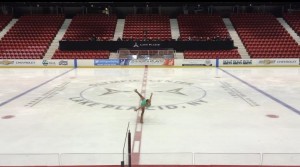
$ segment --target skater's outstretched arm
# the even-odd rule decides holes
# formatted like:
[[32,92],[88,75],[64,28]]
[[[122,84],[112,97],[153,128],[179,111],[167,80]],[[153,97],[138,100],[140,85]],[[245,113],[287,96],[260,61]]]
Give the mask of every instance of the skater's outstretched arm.
[[151,102],[153,93],[151,93],[150,99],[147,100],[147,105],[150,106],[151,106]]

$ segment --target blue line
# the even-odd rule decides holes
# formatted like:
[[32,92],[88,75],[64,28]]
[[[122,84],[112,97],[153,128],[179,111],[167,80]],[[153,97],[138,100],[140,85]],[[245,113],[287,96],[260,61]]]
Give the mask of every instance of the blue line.
[[26,94],[46,84],[63,75],[64,75],[69,72],[73,70],[74,70],[74,68],[61,74],[53,78],[38,85],[20,94],[16,96],[1,103],[0,102],[0,107],[1,107],[6,104]]
[[74,59],[74,67],[77,68],[77,59]]
[[234,75],[224,70],[219,68],[221,70],[232,77],[247,85],[252,88],[268,97],[280,104],[289,109],[290,110],[291,110],[299,115],[300,115],[300,111],[296,109],[282,101],[269,94],[258,88],[250,84]]

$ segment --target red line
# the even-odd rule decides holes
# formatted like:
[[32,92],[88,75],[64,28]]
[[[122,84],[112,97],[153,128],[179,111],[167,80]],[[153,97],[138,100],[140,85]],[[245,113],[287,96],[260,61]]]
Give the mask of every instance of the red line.
[[[132,148],[132,154],[131,159],[132,165],[139,165],[140,158],[141,142],[143,126],[143,124],[141,124],[140,123],[140,117],[141,118],[139,113],[138,111],[137,117],[135,131],[133,143]],[[142,83],[141,93],[145,98],[146,92],[147,81],[148,73],[148,67],[146,64],[144,71]],[[138,152],[133,152],[135,147],[138,147]],[[140,131],[136,131],[139,123],[140,125]],[[138,146],[134,145],[136,144],[134,143],[138,141],[139,141],[139,145]]]

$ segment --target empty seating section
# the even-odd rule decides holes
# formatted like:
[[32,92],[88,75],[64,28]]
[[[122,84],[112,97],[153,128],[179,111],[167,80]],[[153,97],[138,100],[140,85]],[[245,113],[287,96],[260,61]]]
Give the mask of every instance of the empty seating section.
[[273,15],[269,14],[261,13],[243,13],[239,14],[233,14],[230,18],[236,30],[247,50],[251,58],[300,58],[300,48],[296,42],[276,19]]
[[[197,14],[192,14],[190,15],[180,15],[177,17],[181,40],[185,41],[190,40],[198,40],[202,41],[209,40],[219,40],[230,39],[229,33],[222,19],[219,15]],[[231,58],[233,59],[237,59],[241,58],[237,50],[233,49],[234,50],[222,50],[208,51],[210,50],[186,51],[184,53],[184,58],[189,59],[216,59],[214,58],[227,59]]]
[[26,16],[22,16],[0,41],[0,48],[1,52],[0,54],[0,58],[11,59],[39,59],[43,58],[43,57],[51,43],[61,26],[64,20],[64,15],[28,15]]
[[0,15],[0,31],[2,31],[12,19],[13,18],[12,15]]
[[213,39],[211,38],[219,37],[222,39],[228,38],[229,37],[229,33],[221,17],[217,15],[192,14],[194,15],[180,15],[177,17],[180,34],[181,39],[184,40],[188,40],[190,36],[192,38],[196,38],[201,40],[205,40],[208,38]]
[[[300,47],[297,43],[277,20],[273,15],[266,13],[240,13],[230,15],[231,21],[248,52],[251,58],[300,58]],[[16,23],[4,36],[0,42],[0,59],[42,59],[65,19],[64,15],[27,15],[21,17]],[[224,40],[230,38],[229,33],[221,17],[217,15],[195,14],[191,15],[180,15],[177,17],[181,41],[198,40],[202,41],[209,40]],[[90,40],[93,34],[100,40],[105,41],[113,40],[117,22],[117,15],[89,14],[75,16],[65,34],[62,40]],[[164,15],[153,15],[140,14],[136,15],[127,15],[122,40],[171,40],[171,30],[169,17]],[[231,50],[188,50],[184,51],[184,59],[237,59],[241,58],[236,48]],[[53,59],[108,59],[110,54],[108,50],[68,51],[56,50]],[[300,34],[300,12],[284,13],[284,18],[299,36]],[[11,15],[0,15],[0,31],[14,18]]]
[[241,58],[236,48],[231,50],[195,50],[185,51],[184,54],[184,58],[187,59],[239,59]]
[[113,38],[117,22],[117,18],[116,15],[109,15],[111,16],[100,14],[87,14],[85,15],[78,15],[74,17],[63,38],[65,40],[88,40],[92,37],[93,33],[99,40],[112,40]]
[[56,50],[55,55],[51,58],[54,59],[108,59],[110,54],[110,52],[108,51],[91,51],[93,50],[87,51],[64,51]]
[[290,13],[285,13],[283,16],[283,17],[286,21],[292,28],[297,34],[299,37],[300,35],[300,12],[294,12]]
[[123,36],[123,40],[127,40],[132,38],[134,40],[143,40],[146,38],[152,40],[171,40],[171,34],[170,21],[168,16],[162,15],[151,15],[140,14],[136,15],[130,15],[126,16],[124,29]]
[[[76,41],[85,40],[90,40],[93,34],[99,39],[96,40],[107,41],[112,40],[114,35],[117,22],[117,17],[115,15],[93,14],[87,14],[83,15],[78,15],[73,18],[72,21],[63,38],[63,40],[72,40]],[[57,50],[52,58],[53,59],[108,59],[110,52],[108,51],[95,51],[91,50],[79,51],[67,51]]]

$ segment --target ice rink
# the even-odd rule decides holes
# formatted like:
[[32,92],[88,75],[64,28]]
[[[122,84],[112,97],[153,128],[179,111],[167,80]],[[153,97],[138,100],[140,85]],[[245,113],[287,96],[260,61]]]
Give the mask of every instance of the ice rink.
[[[196,153],[209,155],[213,153],[220,153],[226,155],[252,153],[300,153],[300,68],[236,68],[150,68],[118,68],[42,69],[21,68],[17,69],[0,69],[0,131],[1,135],[0,154],[49,154],[80,153],[121,154],[123,150],[126,129],[129,121],[132,135],[132,152],[141,155],[146,154],[158,157],[164,155],[173,155],[175,160],[186,155],[188,159]],[[139,105],[139,98],[134,89],[142,93],[148,98],[153,92],[152,105],[145,113],[143,125],[139,123],[140,112],[133,111]],[[140,155],[134,162],[148,164]],[[192,163],[198,161],[191,158]]]

